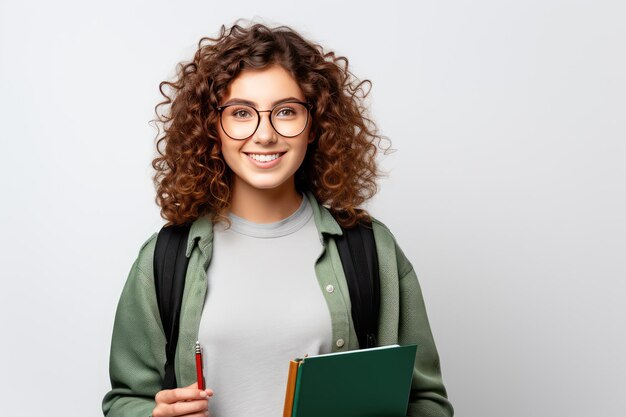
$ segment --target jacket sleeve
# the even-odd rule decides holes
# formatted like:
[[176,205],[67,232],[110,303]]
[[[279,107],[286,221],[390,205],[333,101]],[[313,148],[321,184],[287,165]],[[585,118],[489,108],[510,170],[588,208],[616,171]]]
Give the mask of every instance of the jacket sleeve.
[[399,277],[399,304],[398,343],[402,345],[407,344],[418,344],[407,413],[409,417],[453,417],[453,408],[447,397],[447,393],[443,383],[438,354],[429,323],[422,293],[415,270],[396,243],[396,252]]
[[138,257],[132,266],[118,303],[114,323],[110,354],[109,370],[112,389],[103,398],[102,407],[105,417],[149,417],[155,405],[154,397],[161,388],[165,358],[165,338],[159,315],[152,272],[152,259],[156,234],[143,244]]
[[401,345],[416,344],[417,346],[407,413],[407,417],[452,417],[454,410],[448,398],[443,382],[438,354],[431,330],[419,281],[412,265],[403,252],[389,228],[377,219],[373,218],[374,232],[377,246],[381,284],[381,308],[385,305],[385,319],[379,323],[379,340],[385,340],[385,344],[397,343]]

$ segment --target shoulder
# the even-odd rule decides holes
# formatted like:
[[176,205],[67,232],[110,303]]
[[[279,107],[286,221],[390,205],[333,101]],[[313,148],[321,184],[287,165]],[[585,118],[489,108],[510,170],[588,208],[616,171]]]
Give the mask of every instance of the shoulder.
[[397,244],[395,237],[387,225],[380,220],[372,216],[371,215],[372,227],[377,244],[377,246],[391,245],[395,246]]
[[153,263],[153,255],[158,233],[154,233],[141,244],[137,255],[131,267],[127,277],[119,300],[118,307],[119,314],[124,315],[123,311],[135,311],[133,305],[143,300],[152,300],[154,292]]
[[387,225],[380,220],[372,216],[371,215],[373,232],[379,258],[395,258],[397,266],[398,274],[401,276],[405,275],[414,268],[398,244],[395,237]]
[[142,271],[145,275],[150,276],[152,275],[153,263],[153,258],[157,239],[158,235],[158,232],[154,232],[151,236],[146,239],[140,246],[136,261],[138,269]]

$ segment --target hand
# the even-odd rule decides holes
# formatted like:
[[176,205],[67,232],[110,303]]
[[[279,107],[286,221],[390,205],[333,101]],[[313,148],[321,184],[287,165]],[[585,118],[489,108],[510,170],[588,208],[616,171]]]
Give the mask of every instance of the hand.
[[170,390],[163,390],[158,392],[155,397],[156,405],[152,412],[152,417],[173,417],[177,416],[194,417],[205,417],[209,415],[208,406],[208,400],[213,394],[212,389],[199,390],[196,383],[183,388],[178,388]]

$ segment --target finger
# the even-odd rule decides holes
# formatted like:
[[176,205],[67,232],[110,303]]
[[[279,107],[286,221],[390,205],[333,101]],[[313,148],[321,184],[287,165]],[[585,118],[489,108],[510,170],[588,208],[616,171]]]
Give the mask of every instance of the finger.
[[157,404],[162,403],[171,404],[182,401],[198,400],[202,399],[206,399],[209,394],[206,391],[195,388],[185,387],[187,388],[178,388],[170,390],[163,390],[157,393],[155,400]]
[[210,412],[206,411],[208,412],[203,412],[199,413],[189,414],[182,417],[207,417],[211,415]]
[[197,400],[192,402],[180,402],[173,404],[164,404],[157,405],[153,411],[152,416],[157,417],[172,417],[196,415],[201,415],[206,417],[208,414],[208,401]]
[[[212,396],[214,393],[212,389],[208,388],[207,387],[204,391],[206,392],[208,396]],[[189,385],[186,387],[184,388],[197,388],[197,382],[193,382],[195,383]]]
[[[214,393],[212,389],[208,388],[206,388],[205,391],[206,392],[208,396],[212,396]],[[189,385],[186,387],[184,388],[197,388],[197,382],[193,382],[195,383]]]
[[195,400],[197,401],[178,402],[167,406],[169,410],[169,414],[173,416],[186,416],[190,414],[205,414],[208,410],[208,402],[205,400]]

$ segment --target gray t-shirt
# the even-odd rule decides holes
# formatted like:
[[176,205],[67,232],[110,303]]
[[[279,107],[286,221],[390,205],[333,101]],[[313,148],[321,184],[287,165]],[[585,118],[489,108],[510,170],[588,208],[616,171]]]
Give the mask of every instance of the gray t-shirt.
[[312,209],[307,198],[303,198],[300,208],[290,216],[278,222],[266,224],[253,223],[231,214],[232,226],[227,230],[223,224],[215,224],[212,260],[207,271],[208,291],[200,321],[199,340],[203,348],[204,372],[207,388],[214,389],[214,395],[208,404],[212,417],[273,417],[282,416],[289,361],[297,357],[331,352],[332,331],[330,314],[315,274],[314,265],[323,248],[314,222]]

